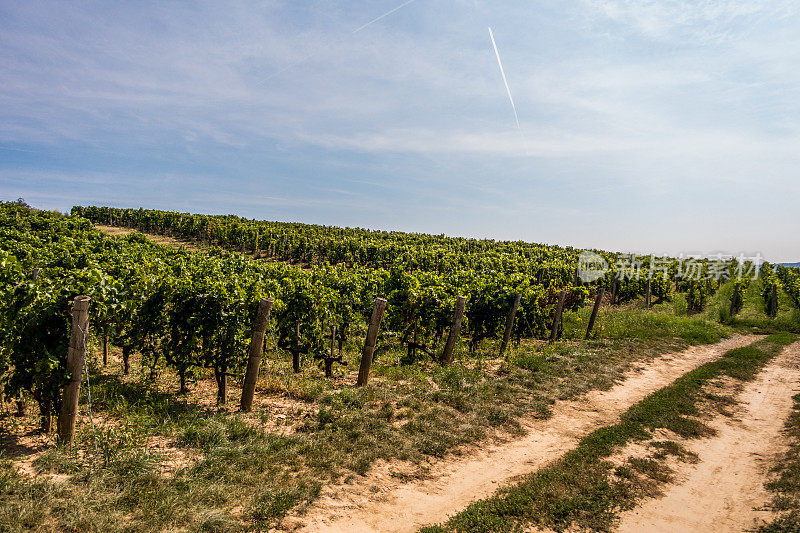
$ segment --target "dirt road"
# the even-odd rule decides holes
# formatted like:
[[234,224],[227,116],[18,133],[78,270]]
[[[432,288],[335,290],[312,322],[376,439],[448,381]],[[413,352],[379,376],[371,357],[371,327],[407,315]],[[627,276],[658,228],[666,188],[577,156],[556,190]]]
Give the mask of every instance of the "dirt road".
[[685,446],[700,457],[697,464],[680,464],[677,473],[678,482],[665,488],[664,497],[647,501],[636,509],[623,513],[618,531],[628,533],[644,531],[657,532],[701,531],[708,532],[723,532],[744,531],[770,518],[770,513],[760,509],[772,498],[764,488],[771,460],[788,447],[781,431],[792,410],[792,397],[800,388],[800,343],[794,343],[788,347],[763,370],[754,381],[748,383],[736,398],[739,404],[732,419],[721,415],[708,424],[719,432],[715,437],[685,442]]
[[613,423],[632,405],[689,371],[720,356],[728,350],[755,342],[758,336],[737,336],[714,345],[692,347],[684,351],[662,356],[648,363],[646,368],[630,373],[623,382],[606,391],[594,391],[577,400],[557,402],[553,407],[553,416],[547,420],[537,420],[526,424],[527,436],[509,442],[474,450],[466,455],[456,456],[434,463],[428,479],[403,483],[387,475],[387,469],[376,469],[354,484],[328,488],[319,499],[300,520],[306,525],[303,531],[394,532],[416,531],[420,527],[442,522],[474,501],[491,495],[498,487],[511,482],[517,477],[537,470],[574,447],[582,437],[599,427]]

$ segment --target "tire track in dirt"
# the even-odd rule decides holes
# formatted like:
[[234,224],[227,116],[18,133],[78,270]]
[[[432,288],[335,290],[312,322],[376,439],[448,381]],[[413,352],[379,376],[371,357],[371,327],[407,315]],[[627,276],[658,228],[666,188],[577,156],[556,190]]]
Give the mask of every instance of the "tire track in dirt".
[[623,381],[607,391],[593,391],[576,400],[555,402],[550,419],[529,421],[523,424],[527,432],[526,436],[506,443],[487,445],[482,449],[471,448],[466,455],[449,457],[433,464],[426,480],[402,483],[386,475],[387,469],[375,469],[355,484],[326,488],[322,495],[300,520],[305,524],[303,531],[394,532],[414,531],[423,526],[442,522],[474,501],[491,495],[501,486],[520,476],[536,471],[573,448],[581,438],[597,428],[614,423],[632,405],[686,373],[703,364],[716,359],[729,350],[755,342],[760,336],[733,336],[715,345],[695,346],[678,353],[666,354],[651,361],[643,368],[628,373]]
[[719,416],[707,424],[718,431],[713,438],[685,441],[684,446],[699,456],[700,463],[692,465],[683,463],[675,468],[677,478],[683,481],[665,488],[663,497],[647,501],[635,509],[623,513],[617,532],[624,533],[645,531],[654,532],[699,531],[708,532],[727,532],[748,530],[771,518],[771,511],[760,509],[772,499],[764,487],[770,465],[777,455],[786,450],[788,445],[782,429],[793,408],[792,397],[800,386],[800,341],[789,346],[763,369],[754,381],[747,383],[736,397],[739,405],[733,418]]

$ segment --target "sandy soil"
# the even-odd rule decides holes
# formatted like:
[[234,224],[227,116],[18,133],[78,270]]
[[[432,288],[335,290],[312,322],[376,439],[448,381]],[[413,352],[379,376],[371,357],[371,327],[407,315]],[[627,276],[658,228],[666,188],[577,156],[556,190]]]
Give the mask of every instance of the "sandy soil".
[[[722,355],[725,351],[754,342],[758,336],[737,336],[715,345],[692,347],[682,352],[666,355],[629,374],[623,382],[607,391],[593,391],[578,400],[557,402],[553,407],[553,415],[550,419],[531,421],[525,424],[526,436],[510,442],[469,449],[459,456],[453,456],[433,464],[424,479],[402,483],[390,475],[392,465],[382,465],[373,469],[368,475],[352,484],[326,488],[320,498],[299,521],[305,525],[304,531],[392,532],[415,531],[420,527],[441,522],[473,501],[490,496],[499,487],[542,467],[574,447],[581,438],[596,428],[614,423],[630,406],[689,371]],[[284,526],[290,528],[299,525],[296,517],[286,521]]]
[[739,403],[732,418],[720,416],[708,424],[719,432],[716,437],[683,443],[687,448],[698,455],[699,461],[697,465],[681,464],[676,467],[679,483],[666,487],[663,497],[647,501],[639,507],[622,515],[618,532],[671,532],[688,531],[721,532],[742,531],[750,529],[771,517],[771,513],[761,508],[770,501],[771,497],[764,487],[770,465],[776,456],[787,449],[787,443],[781,432],[782,428],[792,409],[792,397],[800,386],[800,343],[795,343],[786,349],[760,373],[756,380],[747,384],[736,398]]

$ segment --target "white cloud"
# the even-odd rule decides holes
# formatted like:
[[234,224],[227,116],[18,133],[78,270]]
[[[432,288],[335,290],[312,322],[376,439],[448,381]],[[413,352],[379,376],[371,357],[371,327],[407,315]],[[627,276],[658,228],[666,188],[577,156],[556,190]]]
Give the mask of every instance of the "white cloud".
[[766,20],[794,16],[798,11],[798,4],[791,0],[585,0],[584,3],[594,14],[602,16],[629,27],[651,38],[662,40],[677,41],[692,37],[696,44],[725,41],[736,38],[736,34]]

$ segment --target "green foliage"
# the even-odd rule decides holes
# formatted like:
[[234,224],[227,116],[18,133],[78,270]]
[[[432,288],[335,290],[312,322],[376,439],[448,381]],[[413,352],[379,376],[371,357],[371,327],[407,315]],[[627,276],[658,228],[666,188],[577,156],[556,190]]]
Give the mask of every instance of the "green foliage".
[[794,267],[787,267],[779,265],[776,270],[776,275],[782,287],[789,296],[793,304],[800,310],[800,268]]

